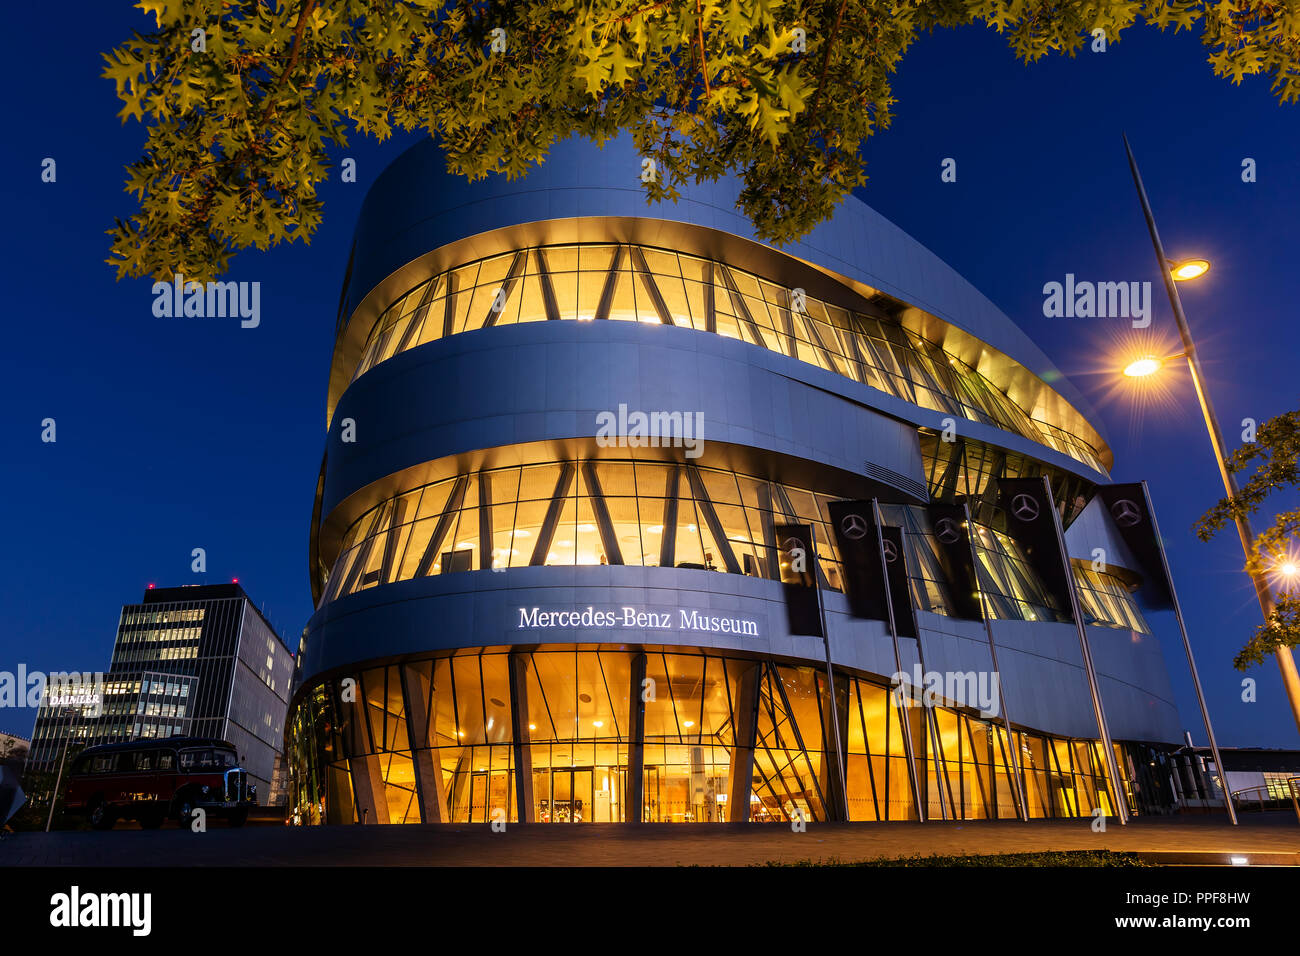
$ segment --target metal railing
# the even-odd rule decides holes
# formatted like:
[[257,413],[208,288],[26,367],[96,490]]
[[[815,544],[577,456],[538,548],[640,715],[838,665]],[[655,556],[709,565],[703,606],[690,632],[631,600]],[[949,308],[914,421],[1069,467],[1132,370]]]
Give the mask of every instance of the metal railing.
[[[1280,801],[1284,798],[1277,798],[1271,793],[1269,784],[1232,791],[1231,796],[1235,807],[1241,808],[1241,798],[1243,794],[1257,793],[1258,810],[1262,812],[1268,809],[1274,809],[1265,806],[1266,802]],[[1292,776],[1285,781],[1289,792],[1298,823],[1300,823],[1300,776]]]

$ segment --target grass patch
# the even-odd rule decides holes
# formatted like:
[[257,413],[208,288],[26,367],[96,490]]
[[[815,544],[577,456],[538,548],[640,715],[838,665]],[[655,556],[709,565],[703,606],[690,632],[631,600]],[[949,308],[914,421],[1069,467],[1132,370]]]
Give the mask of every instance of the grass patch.
[[1151,866],[1135,854],[1105,850],[1072,850],[998,854],[948,855],[917,855],[895,858],[882,857],[858,861],[846,861],[835,859],[826,861],[804,860],[788,863],[771,861],[759,865],[773,867],[846,867],[857,868],[880,867],[1144,867]]

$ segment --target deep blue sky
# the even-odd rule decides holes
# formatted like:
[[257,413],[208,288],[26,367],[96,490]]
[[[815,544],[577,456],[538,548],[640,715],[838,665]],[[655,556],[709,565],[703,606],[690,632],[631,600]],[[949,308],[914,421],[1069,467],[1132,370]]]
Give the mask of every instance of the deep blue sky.
[[[19,5],[8,13],[13,44],[3,62],[10,114],[0,170],[8,227],[2,234],[10,345],[1,384],[9,559],[0,578],[0,670],[105,668],[121,603],[138,601],[147,584],[192,584],[190,549],[206,548],[209,583],[237,577],[293,648],[311,610],[306,551],[312,497],[323,444],[325,389],[341,277],[359,204],[371,179],[412,140],[355,141],[343,152],[358,159],[359,183],[324,187],[325,222],[312,245],[239,255],[229,277],[262,282],[262,327],[243,331],[236,322],[155,319],[147,281],[114,282],[105,230],[133,207],[122,189],[122,166],[139,155],[143,130],[117,122],[112,84],[100,78],[100,53],[147,23],[125,6],[89,3],[62,24],[35,5]],[[1262,420],[1298,406],[1294,371],[1300,343],[1294,308],[1300,168],[1296,107],[1279,107],[1262,80],[1234,86],[1213,76],[1196,39],[1137,27],[1106,52],[1021,66],[996,34],[973,28],[921,38],[901,66],[894,126],[870,142],[865,199],[941,256],[1015,319],[1096,404],[1116,455],[1117,480],[1149,479],[1222,744],[1300,747],[1273,662],[1249,672],[1259,683],[1259,703],[1243,704],[1231,657],[1260,619],[1234,537],[1202,545],[1189,528],[1222,492],[1185,370],[1169,371],[1167,401],[1139,406],[1124,394],[1107,395],[1106,353],[1124,322],[1042,317],[1042,285],[1072,272],[1081,278],[1151,280],[1157,289],[1154,330],[1170,340],[1174,331],[1123,154],[1121,130],[1132,139],[1170,255],[1202,253],[1215,268],[1183,296],[1230,443],[1245,416]],[[1199,743],[1204,739],[1171,614],[1152,615],[1165,646],[1184,722]],[[33,711],[0,711],[0,729],[29,733]],[[958,183],[940,183],[940,161],[957,159]],[[40,421],[57,419],[58,444],[40,442]],[[1241,159],[1257,159],[1258,183],[1241,183]],[[57,160],[57,184],[39,181],[42,158]]]

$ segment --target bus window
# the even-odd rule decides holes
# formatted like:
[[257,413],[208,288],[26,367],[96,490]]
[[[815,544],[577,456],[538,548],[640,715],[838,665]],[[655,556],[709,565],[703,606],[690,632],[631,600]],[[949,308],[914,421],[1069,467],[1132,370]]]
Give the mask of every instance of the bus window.
[[116,770],[119,754],[107,754],[105,755],[97,755],[93,758],[91,768],[91,773],[111,773]]
[[140,772],[148,772],[153,770],[154,758],[154,754],[147,752],[140,752],[133,755],[135,759],[134,766],[135,771]]
[[206,749],[181,752],[180,765],[182,770],[188,771],[225,769],[236,766],[233,754],[223,750]]
[[174,755],[170,752],[162,752],[157,755],[157,769],[160,771],[171,771],[174,767]]

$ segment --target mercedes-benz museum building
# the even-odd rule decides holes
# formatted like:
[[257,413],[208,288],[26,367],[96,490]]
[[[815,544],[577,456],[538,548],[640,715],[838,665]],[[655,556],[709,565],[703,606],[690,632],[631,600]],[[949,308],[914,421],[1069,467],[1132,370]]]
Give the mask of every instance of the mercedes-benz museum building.
[[[930,252],[854,197],[803,240],[781,249],[759,242],[735,207],[736,181],[685,187],[678,203],[646,204],[635,149],[626,138],[605,145],[564,142],[527,178],[469,183],[448,174],[433,141],[409,149],[375,181],[365,202],[343,283],[326,404],[327,432],[310,533],[309,570],[316,606],[300,645],[288,731],[295,820],[302,823],[861,821],[1089,816],[1119,792],[1132,812],[1154,812],[1169,802],[1159,765],[1181,735],[1165,663],[1137,592],[1143,575],[1095,492],[1109,482],[1112,456],[1083,399],[1015,323]],[[829,504],[873,499],[903,542],[916,638],[852,613]],[[1046,476],[1058,509],[1120,779],[1112,788],[1075,618],[995,514],[999,479]],[[777,528],[810,525],[824,636],[792,633]],[[966,503],[984,623],[955,612],[967,598],[934,536],[929,505]],[[950,678],[932,707],[890,691],[897,673],[921,670]],[[989,677],[1001,694],[973,693]]]

